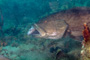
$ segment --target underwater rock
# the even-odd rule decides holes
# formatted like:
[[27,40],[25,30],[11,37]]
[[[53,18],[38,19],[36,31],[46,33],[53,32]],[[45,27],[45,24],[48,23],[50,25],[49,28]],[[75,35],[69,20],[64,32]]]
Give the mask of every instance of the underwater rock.
[[81,54],[80,53],[81,49],[76,49],[78,48],[74,49],[67,53],[69,57],[69,60],[80,60],[80,56]]
[[70,33],[68,34],[74,37],[74,38],[78,39],[80,38],[76,38],[82,36],[82,32],[81,32],[83,29],[83,24],[84,22],[88,23],[89,27],[90,26],[89,22],[90,22],[89,18],[90,20],[90,8],[82,7],[76,7],[78,8],[73,8],[68,10],[64,10],[60,12],[55,13],[51,15],[41,19],[39,22],[33,25],[33,30],[35,31],[29,30],[30,33],[31,31],[30,35],[32,35],[36,37],[50,39],[58,39],[64,37],[65,34],[66,36],[69,31]]
[[50,50],[51,53],[53,53],[57,51],[57,50],[61,48],[59,47],[51,47]]
[[84,26],[83,35],[84,39],[82,43],[81,58],[81,60],[90,60],[90,30],[87,24],[85,22]]
[[68,56],[65,51],[61,48],[57,46],[55,47],[56,46],[50,48],[50,53],[52,53],[52,58],[54,58],[56,60],[68,60],[69,59]]
[[56,54],[56,60],[68,60],[68,55],[65,53],[60,49],[59,48]]
[[49,2],[49,5],[52,10],[53,11],[57,11],[59,8],[59,2],[57,1],[52,1],[54,2]]
[[1,55],[0,56],[0,60],[11,60]]

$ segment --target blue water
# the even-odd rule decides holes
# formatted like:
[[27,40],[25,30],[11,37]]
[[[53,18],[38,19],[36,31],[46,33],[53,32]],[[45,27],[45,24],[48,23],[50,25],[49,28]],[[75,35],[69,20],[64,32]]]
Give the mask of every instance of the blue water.
[[[59,41],[60,42],[46,39],[35,38],[31,36],[27,36],[27,32],[30,27],[35,23],[39,21],[39,19],[40,19],[51,14],[58,12],[62,10],[65,10],[76,7],[86,7],[84,6],[89,7],[90,5],[90,1],[88,0],[0,0],[0,17],[1,15],[0,20],[0,55],[1,55],[5,56],[3,58],[14,60],[55,60],[56,56],[56,50],[57,50],[56,46],[59,47],[57,48],[61,50],[66,46],[68,47],[64,50],[67,54],[67,52],[70,51],[68,54],[73,55],[72,52],[74,53],[81,50],[78,49],[80,48],[76,48],[76,50],[74,51],[71,50],[74,49],[70,44],[76,47],[78,47],[72,43],[73,38],[72,40],[70,37],[64,38],[65,41],[63,41],[63,39]],[[74,59],[78,60],[78,58],[76,55],[73,59],[73,57],[71,58],[65,57],[61,57],[61,59],[66,60],[70,60]],[[72,42],[68,45],[64,45],[70,41]],[[78,44],[78,42],[73,42],[76,44]],[[68,40],[66,42],[65,38],[66,39]]]

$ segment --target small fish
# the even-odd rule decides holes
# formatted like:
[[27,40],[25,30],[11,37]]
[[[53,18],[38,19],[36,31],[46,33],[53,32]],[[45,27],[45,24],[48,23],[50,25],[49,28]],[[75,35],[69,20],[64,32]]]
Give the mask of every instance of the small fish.
[[[32,35],[36,37],[50,39],[59,39],[65,36],[65,35],[69,35],[74,37],[74,38],[78,39],[78,37],[82,36],[82,31],[84,28],[83,27],[83,23],[87,22],[86,23],[90,26],[90,8],[82,7],[76,7],[78,8],[74,8],[66,10],[65,10],[58,12],[46,17],[41,19],[40,21],[39,19],[39,22],[34,24],[33,27],[34,27],[33,30],[31,26],[31,28],[28,32],[28,35]],[[32,33],[29,33],[30,32]]]

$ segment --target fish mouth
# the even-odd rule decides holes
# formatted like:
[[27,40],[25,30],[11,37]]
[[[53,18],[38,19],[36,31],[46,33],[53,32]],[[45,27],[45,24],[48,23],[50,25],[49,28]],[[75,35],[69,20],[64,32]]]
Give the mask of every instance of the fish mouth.
[[39,30],[38,32],[35,28],[35,31],[31,34],[34,35],[40,35]]
[[31,36],[38,35],[40,36],[41,35],[39,31],[35,28],[32,26],[29,30],[27,34],[28,35],[33,35]]
[[36,24],[33,25],[35,26],[32,26],[29,30],[27,34],[30,35],[37,37],[41,37],[45,36],[46,33]]

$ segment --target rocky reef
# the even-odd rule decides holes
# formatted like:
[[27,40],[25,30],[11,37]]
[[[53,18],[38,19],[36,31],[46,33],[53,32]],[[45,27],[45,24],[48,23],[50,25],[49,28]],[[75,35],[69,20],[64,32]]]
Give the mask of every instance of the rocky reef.
[[[0,6],[1,10],[0,17],[0,49],[0,60],[4,60],[8,58],[12,60],[56,60],[80,60],[80,57],[81,59],[82,60],[90,60],[90,54],[89,56],[90,50],[89,44],[90,42],[90,33],[88,33],[86,34],[86,30],[88,31],[89,32],[89,28],[85,30],[83,32],[84,38],[85,38],[82,44],[82,52],[81,49],[81,42],[77,41],[74,40],[76,39],[72,39],[69,37],[63,38],[56,41],[47,39],[41,39],[35,38],[31,36],[28,36],[26,35],[28,30],[31,26],[32,24],[37,22],[40,19],[54,13],[64,10],[69,9],[75,7],[90,7],[90,0],[51,0],[53,1],[49,0],[17,0],[0,0]],[[81,51],[81,58],[80,56],[80,50]],[[84,27],[87,27],[87,25],[84,25]],[[88,35],[88,40],[86,36],[87,35]]]

